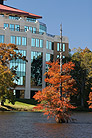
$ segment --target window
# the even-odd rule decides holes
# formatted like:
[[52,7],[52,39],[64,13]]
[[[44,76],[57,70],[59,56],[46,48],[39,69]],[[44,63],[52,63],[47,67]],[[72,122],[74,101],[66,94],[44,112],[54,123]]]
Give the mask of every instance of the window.
[[32,33],[32,28],[33,27],[29,26],[29,29]]
[[10,30],[13,31],[14,31],[14,24],[10,24]]
[[4,35],[0,35],[0,43],[4,43]]
[[49,48],[51,51],[52,47],[52,42],[49,42]]
[[18,36],[16,38],[16,45],[21,45],[21,38],[22,37]]
[[20,25],[15,25],[15,31],[20,31]]
[[31,40],[31,46],[34,47],[35,47],[35,39],[33,37]]
[[[11,69],[13,65],[14,67],[17,66],[18,66],[16,72],[17,76],[19,77],[18,81],[14,80],[15,83],[19,85],[25,85],[25,81],[26,71],[26,62],[21,59],[18,59],[14,60],[14,59],[10,61],[10,67]],[[26,51],[22,50],[16,50],[15,49],[16,53],[20,53],[23,55],[21,56],[26,56]]]
[[65,51],[65,44],[63,44],[63,51]]
[[46,46],[47,50],[49,47],[49,43],[50,42],[46,41]]
[[58,42],[57,45],[57,51],[60,51],[59,44]]
[[36,19],[32,18],[28,18],[28,16],[26,20],[29,22],[36,22]]
[[43,65],[42,66],[43,62],[42,57],[43,59],[43,54],[40,52],[32,51],[31,54],[31,86],[42,86],[42,67]]
[[28,26],[25,26],[25,33],[28,29]]
[[36,39],[36,47],[39,47],[39,39]]
[[46,53],[46,61],[50,61],[50,54],[48,53]]
[[47,31],[47,29],[46,24],[40,24],[39,27],[39,32],[43,32],[42,33]]
[[44,40],[40,39],[40,48],[44,47],[43,46],[43,41]]
[[9,24],[8,23],[4,23],[4,29],[9,27]]
[[20,18],[21,17],[13,16],[9,16],[9,19],[19,20]]
[[37,28],[33,27],[33,33],[36,33],[36,29]]
[[52,42],[47,40],[46,43],[46,48],[51,50],[52,48]]
[[25,46],[27,45],[27,38],[26,37],[22,37],[22,45]]
[[15,36],[11,36],[11,43],[16,44],[15,41]]

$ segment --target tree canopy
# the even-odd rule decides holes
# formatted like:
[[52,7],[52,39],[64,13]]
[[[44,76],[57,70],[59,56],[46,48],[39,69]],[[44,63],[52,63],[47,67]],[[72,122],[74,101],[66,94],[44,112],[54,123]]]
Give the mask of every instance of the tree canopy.
[[[70,72],[70,71],[74,69],[74,64],[71,62],[63,64],[62,68],[63,72],[62,76],[60,73],[60,66],[57,60],[57,62],[56,62],[47,62],[47,63],[49,66],[49,68],[47,72],[45,73],[46,77],[45,82],[49,83],[48,84],[42,91],[38,91],[34,96],[35,100],[39,100],[37,101],[40,102],[35,109],[43,109],[44,114],[48,115],[48,117],[52,116],[55,117],[56,121],[61,122],[65,121],[68,122],[69,118],[70,120],[69,109],[70,109],[76,108],[70,103],[70,96],[76,93],[78,91],[73,87],[75,83],[75,80],[71,77]],[[61,100],[60,95],[60,83],[62,80],[62,89],[63,95]]]
[[14,79],[16,79],[17,81],[16,70],[17,67],[12,67],[10,70],[9,66],[9,62],[14,59],[15,61],[18,58],[25,60],[26,60],[26,57],[22,56],[22,54],[20,53],[16,53],[16,50],[18,50],[18,47],[16,45],[12,44],[7,44],[3,43],[3,45],[1,42],[0,47],[0,96],[1,104],[3,105],[6,99],[10,100],[8,101],[14,104],[14,101],[13,90],[16,86],[15,82],[14,84]]

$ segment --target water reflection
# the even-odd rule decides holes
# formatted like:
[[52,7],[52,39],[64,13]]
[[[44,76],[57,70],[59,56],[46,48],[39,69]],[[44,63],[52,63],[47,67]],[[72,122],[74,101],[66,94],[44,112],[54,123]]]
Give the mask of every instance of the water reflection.
[[72,116],[78,120],[75,122],[70,123],[66,124],[58,124],[52,119],[47,120],[46,116],[43,116],[42,113],[38,113],[22,112],[0,112],[0,138],[92,138],[92,113],[76,113]]

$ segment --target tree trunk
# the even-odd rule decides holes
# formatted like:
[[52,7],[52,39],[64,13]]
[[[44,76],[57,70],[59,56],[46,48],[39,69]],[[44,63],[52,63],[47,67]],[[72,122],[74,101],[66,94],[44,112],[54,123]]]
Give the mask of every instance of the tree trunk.
[[2,100],[1,102],[1,106],[4,106],[4,101]]

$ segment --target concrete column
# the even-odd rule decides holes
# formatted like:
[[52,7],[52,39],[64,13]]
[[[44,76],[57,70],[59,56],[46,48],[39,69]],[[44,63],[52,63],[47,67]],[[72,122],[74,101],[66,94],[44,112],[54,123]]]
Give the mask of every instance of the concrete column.
[[28,61],[26,64],[26,81],[25,92],[25,96],[23,96],[27,99],[30,99],[30,91],[31,77],[31,33],[29,30],[27,33],[27,43],[28,41],[27,46],[27,50],[26,57]]

